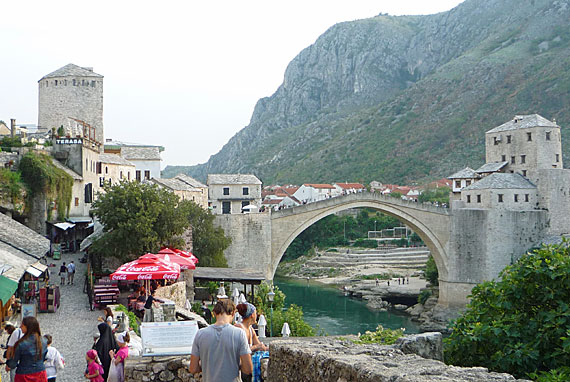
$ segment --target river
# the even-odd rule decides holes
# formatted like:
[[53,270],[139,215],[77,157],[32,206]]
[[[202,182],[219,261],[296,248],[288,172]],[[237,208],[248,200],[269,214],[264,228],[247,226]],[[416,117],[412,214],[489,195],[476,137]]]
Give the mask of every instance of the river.
[[319,326],[327,335],[335,335],[363,333],[368,330],[373,331],[380,323],[383,327],[392,329],[405,328],[407,333],[419,333],[419,327],[416,323],[412,322],[407,315],[392,311],[384,312],[372,311],[367,308],[364,301],[345,297],[341,291],[331,286],[318,283],[312,280],[308,283],[304,280],[277,278],[273,281],[286,296],[285,305],[295,304],[303,308],[304,317],[306,322],[313,327]]

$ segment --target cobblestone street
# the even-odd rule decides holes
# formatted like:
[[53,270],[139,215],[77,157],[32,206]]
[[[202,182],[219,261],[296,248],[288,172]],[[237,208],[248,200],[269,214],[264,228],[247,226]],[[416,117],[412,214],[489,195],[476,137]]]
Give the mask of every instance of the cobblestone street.
[[90,311],[87,294],[83,293],[83,287],[85,279],[86,265],[79,262],[80,253],[63,254],[61,261],[54,261],[48,258],[48,263],[55,263],[56,267],[50,267],[50,275],[52,283],[59,285],[60,280],[58,274],[59,267],[64,260],[66,264],[73,260],[76,265],[76,271],[74,285],[66,285],[60,286],[61,298],[61,305],[56,313],[39,313],[38,318],[42,334],[51,334],[53,338],[53,346],[59,350],[65,360],[65,369],[59,372],[57,378],[57,382],[76,382],[85,380],[83,374],[86,366],[85,357],[86,352],[93,346],[93,334],[97,332],[97,317],[103,314],[100,310]]

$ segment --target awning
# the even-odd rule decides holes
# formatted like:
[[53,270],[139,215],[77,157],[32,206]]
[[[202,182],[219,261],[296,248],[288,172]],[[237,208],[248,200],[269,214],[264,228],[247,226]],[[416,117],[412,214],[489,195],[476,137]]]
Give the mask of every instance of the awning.
[[42,274],[47,270],[47,266],[38,262],[36,262],[28,267],[25,271],[36,277],[38,277]]
[[18,287],[18,283],[6,277],[0,275],[0,294],[1,306],[7,303],[14,293]]
[[75,224],[64,222],[60,223],[58,223],[52,224],[56,227],[65,231],[68,229],[75,227]]
[[79,217],[70,217],[66,220],[72,223],[89,223],[93,221],[93,220],[91,217],[87,216],[83,216]]

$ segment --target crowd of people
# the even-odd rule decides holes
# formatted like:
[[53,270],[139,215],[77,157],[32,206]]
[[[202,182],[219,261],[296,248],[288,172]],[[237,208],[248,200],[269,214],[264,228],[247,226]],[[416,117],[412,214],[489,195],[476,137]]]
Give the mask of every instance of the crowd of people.
[[[65,367],[64,359],[60,352],[53,346],[53,337],[48,334],[42,336],[38,320],[31,315],[23,318],[19,327],[11,322],[5,322],[5,329],[9,336],[3,356],[5,360],[6,370],[10,376],[10,382],[56,382],[58,372]],[[96,382],[124,382],[124,363],[128,356],[128,345],[130,338],[128,331],[115,333],[113,329],[113,314],[111,308],[105,308],[105,317],[100,317],[101,322],[97,325],[98,333],[94,338],[93,348],[87,352],[86,357],[87,364],[84,375],[86,379]]]

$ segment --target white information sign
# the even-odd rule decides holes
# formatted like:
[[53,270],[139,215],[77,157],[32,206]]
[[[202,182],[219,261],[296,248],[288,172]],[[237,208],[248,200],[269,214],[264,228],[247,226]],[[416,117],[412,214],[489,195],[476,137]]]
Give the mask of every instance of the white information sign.
[[199,329],[197,321],[175,321],[173,322],[145,322],[141,323],[141,332],[143,352],[142,356],[160,356],[183,355],[190,355],[194,338]]

